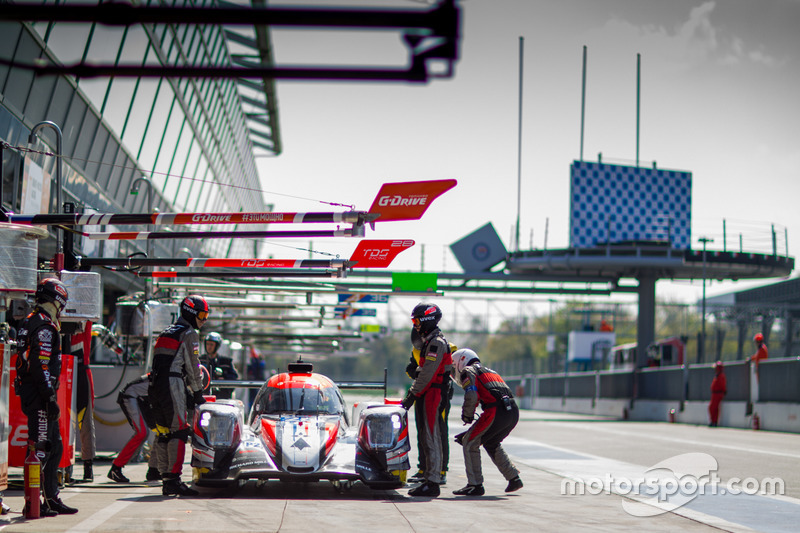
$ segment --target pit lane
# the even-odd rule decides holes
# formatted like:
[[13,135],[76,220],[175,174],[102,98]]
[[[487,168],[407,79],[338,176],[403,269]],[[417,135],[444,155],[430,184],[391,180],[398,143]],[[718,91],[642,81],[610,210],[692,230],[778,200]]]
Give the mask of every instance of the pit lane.
[[[263,485],[251,480],[243,486],[230,489],[200,488],[199,498],[162,498],[160,485],[143,483],[147,465],[142,463],[128,465],[123,472],[135,482],[128,485],[116,484],[105,478],[112,455],[101,455],[95,467],[95,482],[66,487],[62,492],[63,500],[81,510],[75,515],[26,521],[20,516],[23,500],[21,490],[6,491],[4,500],[14,512],[0,517],[1,532],[120,532],[159,531],[306,532],[315,530],[373,532],[480,531],[642,531],[794,531],[800,509],[796,463],[800,441],[799,435],[660,423],[632,423],[585,416],[523,411],[520,423],[506,443],[521,473],[525,488],[512,494],[504,494],[505,482],[484,454],[485,496],[477,498],[454,497],[451,492],[466,484],[461,448],[453,444],[447,483],[438,499],[417,499],[406,496],[407,490],[373,491],[358,483],[348,490],[337,491],[330,482],[308,483],[269,481]],[[719,460],[721,475],[745,474],[759,476],[783,474],[787,485],[785,497],[724,500],[699,500],[676,511],[649,517],[631,516],[622,506],[623,497],[612,493],[576,495],[562,495],[562,480],[593,468],[608,471],[627,465],[652,466],[663,459],[687,451],[705,451]],[[461,429],[455,404],[451,413],[451,435]],[[191,478],[188,463],[184,469],[184,480]]]

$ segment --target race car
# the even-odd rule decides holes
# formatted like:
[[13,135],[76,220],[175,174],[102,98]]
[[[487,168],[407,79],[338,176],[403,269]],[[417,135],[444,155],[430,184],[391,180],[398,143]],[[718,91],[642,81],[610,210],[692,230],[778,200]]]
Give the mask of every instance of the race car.
[[[238,400],[219,400],[206,402],[195,409],[192,442],[192,456],[193,482],[199,486],[220,486],[243,483],[249,479],[264,481],[271,479],[303,482],[329,480],[339,489],[360,481],[372,489],[394,489],[404,486],[409,463],[410,445],[406,410],[399,406],[386,403],[361,403],[356,406],[351,420],[339,386],[326,376],[314,372],[311,363],[298,362],[289,365],[288,372],[274,375],[260,387],[246,422],[243,403]],[[363,388],[364,384],[340,384],[342,388]]]

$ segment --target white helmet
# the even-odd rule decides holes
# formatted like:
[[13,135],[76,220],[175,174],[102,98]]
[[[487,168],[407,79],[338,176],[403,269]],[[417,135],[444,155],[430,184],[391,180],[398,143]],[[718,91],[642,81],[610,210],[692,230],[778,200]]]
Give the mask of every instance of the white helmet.
[[477,355],[473,350],[467,349],[459,349],[452,355],[456,373],[456,378],[460,383],[460,377],[465,367],[475,361],[479,362],[479,359]]

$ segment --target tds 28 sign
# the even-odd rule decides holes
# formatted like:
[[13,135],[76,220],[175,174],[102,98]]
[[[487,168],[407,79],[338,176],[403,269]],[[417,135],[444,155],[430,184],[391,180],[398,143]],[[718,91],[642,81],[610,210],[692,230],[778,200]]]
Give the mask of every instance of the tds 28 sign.
[[381,267],[386,268],[398,254],[414,245],[416,241],[409,239],[404,239],[400,240],[367,240],[361,241],[350,259],[356,262],[356,267],[359,268]]
[[391,256],[413,245],[416,242],[412,240],[394,240],[387,246],[380,247],[364,248],[362,251],[363,257],[374,260],[383,259],[387,259]]

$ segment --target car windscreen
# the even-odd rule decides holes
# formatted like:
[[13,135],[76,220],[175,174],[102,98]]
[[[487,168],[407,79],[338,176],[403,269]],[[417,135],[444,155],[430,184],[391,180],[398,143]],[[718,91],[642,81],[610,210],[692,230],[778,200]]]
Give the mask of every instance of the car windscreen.
[[285,386],[280,388],[266,386],[260,390],[253,407],[253,415],[293,413],[297,414],[324,414],[341,415],[345,411],[336,388],[330,387],[322,387],[315,383],[306,382],[297,386]]

